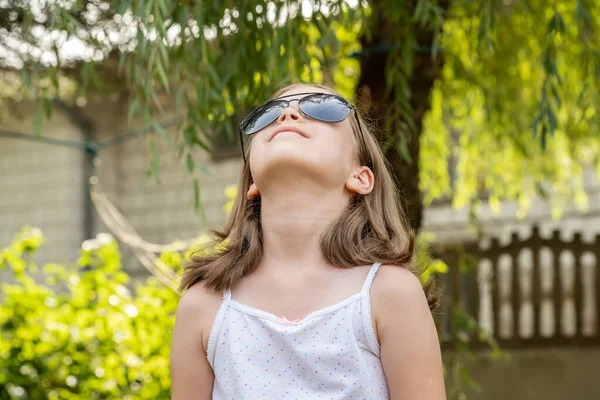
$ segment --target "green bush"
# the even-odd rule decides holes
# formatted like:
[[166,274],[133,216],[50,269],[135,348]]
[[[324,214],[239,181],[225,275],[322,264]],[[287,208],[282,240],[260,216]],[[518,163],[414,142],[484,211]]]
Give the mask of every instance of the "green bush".
[[[40,273],[31,256],[43,242],[41,232],[33,228],[25,228],[16,236],[14,242],[0,252],[0,270],[8,267],[14,273],[15,283],[2,283],[0,308],[0,399],[169,399],[170,395],[169,351],[174,318],[179,296],[152,277],[135,287],[134,294],[127,287],[130,278],[122,269],[120,254],[116,241],[109,235],[101,234],[94,240],[86,241],[82,247],[79,259],[73,265],[47,264],[42,267],[42,283],[37,283],[32,276]],[[177,261],[180,257],[165,255],[161,259]]]

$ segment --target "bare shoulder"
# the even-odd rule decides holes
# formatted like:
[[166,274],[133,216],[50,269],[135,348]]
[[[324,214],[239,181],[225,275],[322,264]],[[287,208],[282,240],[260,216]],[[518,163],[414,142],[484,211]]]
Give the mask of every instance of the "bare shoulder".
[[223,298],[223,293],[217,291],[212,289],[208,288],[204,282],[198,282],[190,287],[182,296],[180,300],[179,307],[183,307],[187,310],[192,309],[196,309],[200,310],[211,306],[217,305],[217,309],[220,305]]
[[199,282],[190,287],[182,296],[178,305],[176,318],[176,322],[179,326],[194,330],[199,334],[205,350],[208,342],[208,337],[214,320],[223,300],[223,294],[207,287],[204,282]]
[[379,339],[388,322],[401,320],[405,323],[413,323],[419,320],[432,318],[424,289],[418,277],[411,271],[403,267],[395,265],[382,265],[376,275],[371,288],[371,302],[373,323],[378,339]]
[[427,303],[423,287],[418,277],[411,271],[403,267],[395,265],[382,265],[378,271],[373,282],[371,292],[371,296],[381,299],[404,302],[407,301],[424,301]]

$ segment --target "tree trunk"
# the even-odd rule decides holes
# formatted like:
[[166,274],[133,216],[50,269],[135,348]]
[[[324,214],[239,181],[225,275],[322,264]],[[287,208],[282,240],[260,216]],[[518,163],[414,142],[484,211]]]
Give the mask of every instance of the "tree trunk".
[[[416,128],[415,132],[406,132],[408,139],[408,151],[412,160],[411,164],[400,156],[395,148],[391,147],[385,154],[390,163],[396,184],[403,195],[403,205],[413,228],[417,233],[421,226],[422,214],[422,196],[419,189],[419,174],[420,136],[424,114],[429,108],[429,96],[435,80],[439,74],[442,61],[440,55],[434,60],[427,50],[432,48],[434,33],[416,25],[414,33],[420,48],[414,56],[414,70],[409,83],[411,94],[411,102],[414,112],[413,116]],[[395,29],[386,19],[385,8],[377,5],[377,1],[370,1],[375,20],[379,21],[378,28],[372,30],[371,41],[365,35],[361,39],[362,49],[377,49],[364,51],[360,58],[361,74],[357,88],[357,97],[361,106],[367,108],[362,110],[368,117],[377,121],[379,128],[383,129],[384,123],[384,117],[387,111],[387,104],[391,101],[390,97],[386,97],[386,75],[385,70],[390,52],[386,46],[391,44],[386,41],[387,33]]]

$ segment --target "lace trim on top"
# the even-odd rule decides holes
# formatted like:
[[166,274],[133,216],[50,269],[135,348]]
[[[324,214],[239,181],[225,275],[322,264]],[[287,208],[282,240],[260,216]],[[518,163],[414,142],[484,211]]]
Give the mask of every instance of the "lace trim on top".
[[[292,321],[296,324],[299,325],[315,318],[335,311],[360,299],[361,297],[361,293],[357,293],[333,305],[325,307],[316,311],[312,312],[303,318],[298,320]],[[272,313],[246,305],[231,299],[229,304],[233,307],[248,314],[279,323],[283,323],[282,318]],[[286,323],[293,322],[289,321]]]

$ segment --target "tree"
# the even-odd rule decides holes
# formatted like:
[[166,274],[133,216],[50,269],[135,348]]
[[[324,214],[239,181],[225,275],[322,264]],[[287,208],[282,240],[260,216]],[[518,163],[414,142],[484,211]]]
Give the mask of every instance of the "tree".
[[[76,96],[85,96],[88,90],[126,90],[131,94],[130,115],[141,115],[145,125],[160,133],[161,92],[170,94],[185,110],[181,123],[183,140],[182,155],[191,160],[195,147],[210,149],[211,138],[225,134],[234,141],[236,124],[247,110],[265,100],[276,85],[300,79],[335,84],[344,95],[355,97],[369,116],[380,118],[381,140],[400,186],[406,195],[411,223],[417,230],[420,226],[422,205],[440,198],[451,198],[455,206],[469,206],[475,213],[483,192],[494,207],[503,199],[517,199],[525,213],[533,195],[553,194],[557,212],[566,198],[585,208],[586,200],[581,181],[582,166],[593,163],[600,172],[599,108],[600,104],[600,5],[592,0],[528,1],[456,0],[276,1],[75,0],[52,2],[11,1],[0,5],[0,33],[3,68],[20,70],[27,95],[42,98],[40,113],[47,112],[64,76],[74,82]],[[80,43],[85,50],[77,56],[68,55],[68,43]],[[194,173],[194,162],[188,162],[190,173]]]

